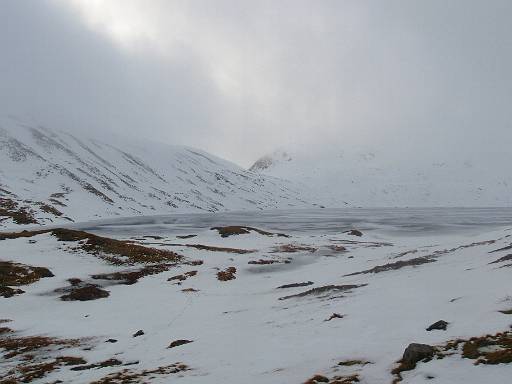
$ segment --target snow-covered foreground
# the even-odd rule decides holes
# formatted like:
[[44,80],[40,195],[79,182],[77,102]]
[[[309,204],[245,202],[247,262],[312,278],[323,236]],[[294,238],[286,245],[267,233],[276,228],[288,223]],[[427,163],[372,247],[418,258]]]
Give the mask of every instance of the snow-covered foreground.
[[[141,277],[130,285],[120,283],[119,278],[91,279],[93,275],[140,269],[149,263],[129,262],[121,256],[115,266],[108,254],[84,246],[89,240],[61,241],[52,232],[0,241],[0,260],[48,268],[55,277],[45,277],[31,284],[19,286],[25,293],[0,299],[0,318],[13,320],[0,325],[8,330],[0,334],[3,357],[0,361],[0,383],[16,383],[27,372],[38,371],[32,365],[55,362],[60,357],[81,357],[85,361],[54,364],[42,377],[31,377],[27,382],[102,383],[304,383],[317,374],[316,382],[381,384],[399,380],[399,375],[392,373],[409,343],[422,343],[437,347],[436,357],[428,362],[419,362],[415,369],[401,373],[403,383],[507,383],[512,375],[512,365],[505,363],[512,354],[512,345],[495,345],[487,341],[473,357],[463,355],[467,339],[510,331],[512,302],[510,245],[512,241],[512,230],[504,225],[499,228],[471,226],[454,231],[406,230],[388,231],[361,224],[364,233],[346,232],[344,227],[310,231],[283,225],[283,230],[274,222],[270,227],[248,228],[195,229],[187,233],[184,225],[175,231],[145,226],[131,227],[132,235],[124,238],[145,246],[174,251],[183,256],[172,263],[153,260],[153,265],[165,265],[161,272]],[[79,284],[95,284],[110,296],[88,301],[65,301],[60,299],[73,278],[82,280]],[[55,343],[23,351],[31,336],[55,337]],[[425,331],[427,327],[439,319],[449,323],[446,330]],[[498,364],[486,364],[497,350],[503,353]],[[448,342],[457,339],[461,342],[451,349],[445,347]],[[108,227],[102,233],[116,231]],[[141,329],[142,336],[132,336]],[[70,338],[78,342],[65,344]]]

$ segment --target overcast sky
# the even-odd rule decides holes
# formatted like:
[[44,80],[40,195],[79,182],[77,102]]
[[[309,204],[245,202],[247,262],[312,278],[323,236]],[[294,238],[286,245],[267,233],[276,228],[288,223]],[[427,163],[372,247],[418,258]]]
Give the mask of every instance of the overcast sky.
[[434,148],[445,153],[462,149],[480,153],[493,150],[507,150],[512,141],[512,0],[386,0],[341,0],[325,1],[277,0],[203,0],[0,0],[0,113],[27,117],[56,128],[103,132],[107,130],[130,135],[151,137],[158,141],[196,146],[244,165],[279,147],[321,148],[326,144],[342,147],[357,145],[379,146],[399,150],[405,146],[428,152]]

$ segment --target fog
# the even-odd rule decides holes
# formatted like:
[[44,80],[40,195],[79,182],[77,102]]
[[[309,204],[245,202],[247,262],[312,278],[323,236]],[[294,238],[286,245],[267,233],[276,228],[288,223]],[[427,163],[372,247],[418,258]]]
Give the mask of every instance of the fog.
[[392,152],[406,151],[420,157],[469,153],[484,157],[495,151],[507,151],[511,142],[512,56],[512,2],[503,0],[485,1],[385,1],[277,1],[58,0],[5,0],[0,3],[0,114],[30,119],[46,126],[98,135],[106,132],[198,147],[245,166],[276,148],[297,148],[314,153],[325,148],[376,147]]

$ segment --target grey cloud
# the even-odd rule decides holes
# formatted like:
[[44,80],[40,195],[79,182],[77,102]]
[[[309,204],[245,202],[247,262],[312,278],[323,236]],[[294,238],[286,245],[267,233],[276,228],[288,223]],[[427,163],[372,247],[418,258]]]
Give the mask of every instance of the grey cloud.
[[3,58],[0,62],[0,101],[6,112],[31,115],[45,123],[81,129],[97,128],[148,136],[168,142],[197,146],[246,165],[260,155],[277,147],[301,146],[313,151],[327,143],[341,147],[357,144],[385,147],[395,151],[405,148],[419,156],[434,156],[439,153],[505,151],[512,138],[510,102],[512,94],[512,33],[509,21],[512,3],[500,0],[486,1],[320,1],[149,1],[124,0],[144,17],[156,35],[137,43],[137,49],[126,49],[96,26],[90,26],[74,8],[58,1],[7,1],[0,4],[0,45]]

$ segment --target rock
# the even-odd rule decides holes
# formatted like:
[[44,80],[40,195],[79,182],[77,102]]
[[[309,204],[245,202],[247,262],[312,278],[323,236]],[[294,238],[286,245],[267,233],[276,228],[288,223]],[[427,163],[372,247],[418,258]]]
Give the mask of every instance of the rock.
[[429,359],[433,357],[435,350],[432,346],[424,344],[411,343],[405,350],[403,355],[402,362],[405,366],[415,367],[417,362],[421,361],[425,359]]
[[327,319],[323,321],[330,321],[334,319],[343,319],[344,317],[344,315],[341,315],[337,313],[334,313]]
[[112,338],[105,341],[108,343],[117,343],[118,340],[114,339],[113,340]]
[[171,342],[171,344],[167,347],[169,348],[173,348],[190,343],[194,342],[190,340],[178,340]]
[[350,230],[343,232],[345,233],[352,236],[362,237],[363,235],[363,233],[361,231],[354,229]]
[[141,336],[145,334],[143,330],[141,330],[137,331],[135,334],[131,335],[134,337],[138,337]]
[[443,320],[439,320],[431,325],[427,328],[426,327],[426,331],[439,330],[446,330],[449,323]]

